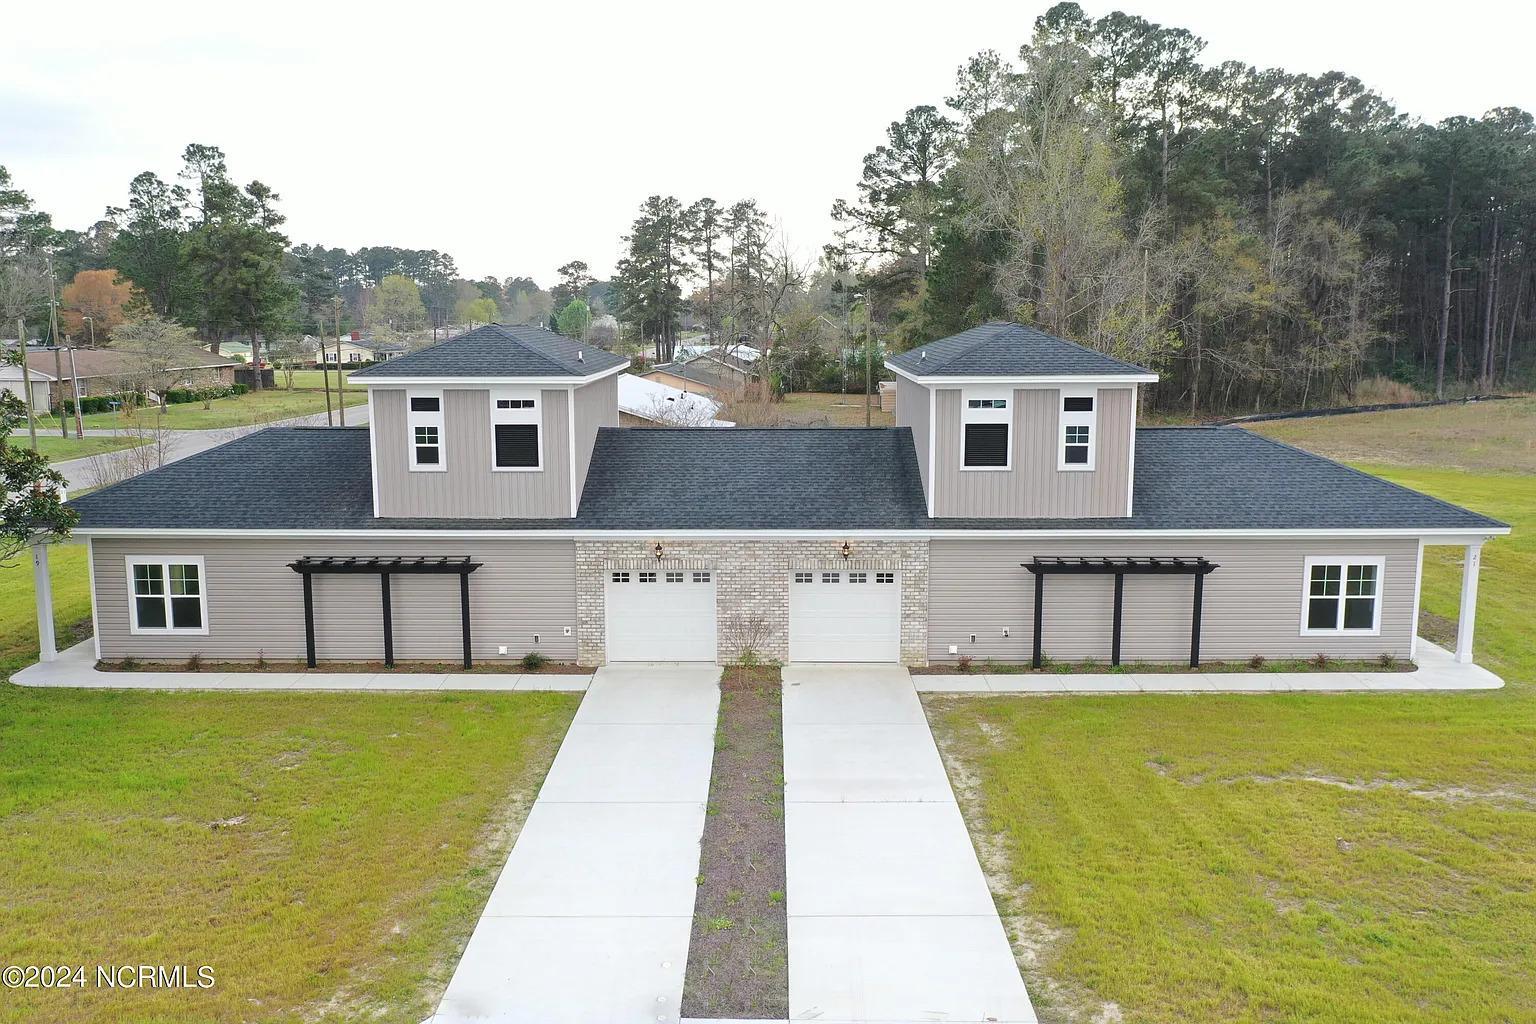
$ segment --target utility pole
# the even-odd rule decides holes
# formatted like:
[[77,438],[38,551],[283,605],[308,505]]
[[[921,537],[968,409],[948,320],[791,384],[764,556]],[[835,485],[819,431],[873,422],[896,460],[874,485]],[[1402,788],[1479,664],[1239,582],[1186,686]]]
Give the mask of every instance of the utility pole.
[[340,333],[341,313],[343,302],[340,295],[333,297],[332,303],[336,338],[335,352],[336,352],[338,382],[337,387],[337,410],[339,425],[345,428],[344,381],[344,376],[341,357],[341,337]]
[[[68,419],[63,403],[63,396],[62,383],[64,379],[62,369],[61,349],[56,341],[52,347],[55,365],[55,380],[58,390],[60,405],[59,409],[60,419],[61,438],[68,438]],[[76,396],[75,404],[78,408],[78,396]]]
[[89,348],[95,349],[94,336],[94,318],[90,316],[82,316],[82,319],[88,324],[89,334]]
[[31,448],[36,451],[38,447],[33,402],[33,395],[27,353],[26,329],[22,317],[16,320],[19,353],[21,357],[21,367],[28,428]]
[[870,402],[870,393],[873,387],[872,376],[872,361],[875,325],[873,315],[872,296],[866,295],[867,324],[865,354],[866,373],[865,390],[865,428],[870,427],[872,414]]
[[80,388],[73,347],[69,349],[72,390],[74,401],[77,438],[83,438],[83,423],[80,398]]
[[334,426],[326,347],[323,338],[323,318],[317,317],[317,340],[319,355],[319,362],[322,373],[323,385],[325,397],[328,427]]

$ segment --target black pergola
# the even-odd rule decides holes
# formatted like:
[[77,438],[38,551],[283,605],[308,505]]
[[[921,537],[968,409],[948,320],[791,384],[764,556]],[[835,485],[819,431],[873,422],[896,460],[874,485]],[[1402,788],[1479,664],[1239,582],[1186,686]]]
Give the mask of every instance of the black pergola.
[[1114,575],[1114,589],[1111,652],[1111,665],[1118,666],[1121,661],[1124,579],[1127,574],[1152,575],[1192,575],[1194,581],[1189,667],[1198,667],[1200,663],[1200,642],[1204,577],[1220,566],[1204,558],[1160,557],[1089,558],[1081,557],[1038,557],[1022,564],[1034,577],[1033,667],[1042,667],[1043,598],[1045,576],[1052,574],[1091,575]]
[[382,605],[385,666],[394,667],[390,577],[395,574],[457,574],[459,578],[463,665],[466,669],[471,667],[471,637],[468,575],[483,565],[464,556],[306,556],[288,564],[289,568],[302,575],[305,618],[307,665],[312,668],[316,666],[316,652],[312,577],[316,574],[371,574],[380,576]]

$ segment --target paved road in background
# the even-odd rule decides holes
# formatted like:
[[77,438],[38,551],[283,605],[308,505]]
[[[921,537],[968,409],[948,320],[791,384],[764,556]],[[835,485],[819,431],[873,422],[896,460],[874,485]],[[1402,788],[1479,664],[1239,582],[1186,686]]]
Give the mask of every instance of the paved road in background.
[[[326,414],[322,412],[250,427],[166,431],[169,436],[164,459],[167,464],[207,450],[254,431],[279,426],[325,426]],[[121,467],[134,465],[138,455],[130,449],[55,463],[53,467],[65,475],[69,492],[99,486],[104,476],[114,479]],[[368,421],[368,406],[347,406],[345,419],[348,426],[365,425]],[[110,436],[119,433],[111,430],[91,429],[84,432],[93,436]]]

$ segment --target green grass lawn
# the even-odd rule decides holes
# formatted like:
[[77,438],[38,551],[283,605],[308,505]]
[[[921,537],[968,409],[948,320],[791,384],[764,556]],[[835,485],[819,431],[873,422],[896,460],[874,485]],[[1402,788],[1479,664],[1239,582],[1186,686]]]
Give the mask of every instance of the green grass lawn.
[[[1457,694],[930,698],[927,704],[988,871],[1007,893],[1000,899],[1042,1020],[1154,1022],[1481,1022],[1530,1020],[1536,1012],[1536,685],[1536,476],[1377,466],[1366,468],[1510,522],[1516,532],[1485,547],[1476,646],[1478,660],[1508,680],[1501,691]],[[1459,549],[1427,548],[1424,610],[1455,619],[1460,582]],[[1416,441],[1391,425],[1365,441],[1382,461],[1409,461]]]
[[[70,437],[61,437],[56,430],[45,434],[40,431],[38,437],[38,450],[52,462],[59,462],[88,457],[132,447],[138,443],[138,439],[125,436],[87,436],[80,438],[74,437],[72,425]],[[30,447],[30,440],[25,433],[11,435],[7,442],[16,447]]]
[[[0,956],[3,963],[210,965],[216,982],[208,991],[0,991],[0,1022],[350,1022],[364,1019],[415,1024],[432,1011],[578,701],[567,694],[221,694],[35,690],[0,683]],[[30,563],[0,569],[0,679],[36,658]],[[52,551],[61,644],[90,633],[83,548],[69,545]]]
[[[320,391],[323,399],[323,390],[325,383],[322,379],[322,371],[318,369],[302,369],[293,371],[293,387],[297,390],[313,390]],[[287,378],[284,371],[279,370],[275,372],[276,385],[280,388],[287,388]],[[337,371],[333,369],[328,372],[329,387],[334,390],[337,386]],[[344,380],[349,380],[353,371],[343,369],[342,374]]]
[[[163,427],[170,429],[216,429],[248,426],[325,411],[325,397],[322,391],[271,389],[213,400],[209,409],[204,409],[202,401],[169,405],[160,416]],[[134,423],[151,424],[156,413],[152,410],[136,410],[133,419],[120,412],[94,413],[83,416],[86,429],[127,429]],[[366,394],[360,389],[345,392],[346,404],[352,406],[366,403]],[[52,430],[58,434],[56,419]]]
[[[808,426],[863,427],[865,422],[864,395],[854,394],[802,392],[786,394],[778,405],[787,426],[803,425]],[[871,427],[894,426],[895,418],[893,413],[883,411],[879,408],[878,395],[870,398]]]

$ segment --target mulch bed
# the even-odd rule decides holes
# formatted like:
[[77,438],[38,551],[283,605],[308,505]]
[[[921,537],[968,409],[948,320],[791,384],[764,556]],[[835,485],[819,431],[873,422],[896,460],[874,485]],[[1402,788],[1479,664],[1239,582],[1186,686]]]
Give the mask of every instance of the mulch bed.
[[1191,668],[1185,663],[1139,663],[1124,662],[1117,668],[1100,662],[1066,663],[1047,663],[1037,670],[1028,663],[972,662],[963,666],[958,663],[937,663],[908,670],[914,675],[991,674],[1023,674],[1046,675],[1081,674],[1156,674],[1191,673],[1195,674],[1228,673],[1259,674],[1265,673],[1414,672],[1418,666],[1408,659],[1394,659],[1389,662],[1378,660],[1336,660],[1331,658],[1322,663],[1316,660],[1261,660],[1258,664],[1247,662],[1203,662],[1198,668]]
[[546,663],[536,669],[524,668],[518,660],[477,662],[469,669],[464,669],[461,662],[425,662],[397,661],[393,667],[386,667],[383,662],[321,662],[311,670],[304,661],[189,661],[143,661],[135,659],[97,661],[96,667],[99,671],[120,672],[186,672],[353,673],[366,674],[389,673],[455,673],[519,675],[526,674],[570,674],[591,675],[595,669],[566,663]]
[[702,839],[699,883],[682,1006],[684,1018],[786,1018],[788,1014],[787,932],[783,779],[781,684],[778,668],[724,669],[707,817]]

